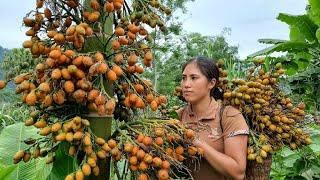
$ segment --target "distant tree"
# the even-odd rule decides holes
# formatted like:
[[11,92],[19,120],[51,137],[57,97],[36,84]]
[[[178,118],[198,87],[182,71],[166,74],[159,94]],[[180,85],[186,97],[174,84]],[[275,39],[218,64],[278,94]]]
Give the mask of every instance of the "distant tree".
[[155,59],[153,71],[149,71],[146,75],[148,78],[152,79],[158,92],[162,93],[167,95],[172,93],[175,87],[180,84],[181,76],[181,68],[184,62],[189,59],[193,57],[200,56],[206,56],[213,59],[223,59],[226,61],[239,62],[238,51],[238,47],[229,45],[226,39],[226,34],[230,32],[230,29],[225,29],[220,35],[212,36],[204,36],[199,33],[183,33],[179,35],[172,34],[166,37],[162,43],[157,47],[157,51],[155,51]]
[[16,48],[9,51],[8,51],[4,54],[2,62],[0,64],[0,69],[2,72],[5,79],[10,79],[18,75],[18,74],[25,73],[32,71],[34,66],[38,63],[39,63],[40,59],[38,58],[33,58],[31,53],[29,50],[21,48]]
[[2,61],[3,57],[5,53],[5,52],[9,51],[9,50],[5,48],[0,45],[0,61]]
[[[0,64],[3,60],[3,59],[5,52],[9,51],[7,50],[9,49],[3,48],[0,44]],[[3,73],[0,69],[0,79],[3,79]]]

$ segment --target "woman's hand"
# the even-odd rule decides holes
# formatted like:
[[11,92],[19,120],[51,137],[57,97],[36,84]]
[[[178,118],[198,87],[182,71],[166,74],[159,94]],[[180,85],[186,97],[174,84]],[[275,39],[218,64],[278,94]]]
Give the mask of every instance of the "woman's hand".
[[220,152],[211,146],[206,142],[200,139],[199,137],[194,140],[193,143],[196,147],[202,148],[204,152],[204,157],[209,163],[212,167],[213,167],[219,172],[233,179],[243,179],[244,177],[245,170],[246,164],[246,154],[247,150],[246,147],[247,137],[245,136],[234,136],[236,137],[231,137],[226,139],[225,142],[225,153]]
[[203,145],[207,144],[207,143],[199,138],[195,138],[193,142],[193,144],[194,146],[202,148],[203,146]]

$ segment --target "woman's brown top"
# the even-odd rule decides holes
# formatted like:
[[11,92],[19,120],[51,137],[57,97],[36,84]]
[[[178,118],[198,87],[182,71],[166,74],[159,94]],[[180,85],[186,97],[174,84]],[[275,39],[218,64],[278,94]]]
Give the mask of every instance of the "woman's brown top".
[[[221,114],[222,118],[220,123],[220,111],[221,105],[216,101],[212,100],[209,106],[204,113],[197,117],[192,111],[191,104],[177,111],[181,121],[187,125],[187,127],[192,129],[196,131],[199,138],[207,143],[219,152],[224,153],[224,139],[231,137],[238,135],[249,135],[249,129],[247,124],[245,120],[240,111],[233,107],[229,106],[224,107],[223,113]],[[227,179],[227,178],[219,173],[203,158],[201,161],[199,170],[193,172],[194,179],[205,180],[210,179],[214,180]]]

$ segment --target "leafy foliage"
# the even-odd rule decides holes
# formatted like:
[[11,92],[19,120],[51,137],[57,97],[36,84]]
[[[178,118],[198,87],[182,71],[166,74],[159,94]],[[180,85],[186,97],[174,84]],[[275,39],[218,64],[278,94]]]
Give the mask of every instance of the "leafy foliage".
[[16,169],[17,165],[3,166],[0,164],[0,179],[5,180],[11,179],[10,178],[10,176],[12,172]]
[[320,179],[320,139],[319,130],[314,127],[313,131],[314,135],[312,138],[314,143],[310,145],[296,151],[293,151],[287,148],[284,148],[273,156],[273,160],[272,169],[271,173],[272,179],[311,179]]
[[[153,71],[149,71],[145,73],[145,77],[152,79],[157,91],[163,94],[168,95],[173,93],[175,87],[180,84],[181,76],[182,65],[189,59],[198,56],[206,56],[215,60],[222,59],[229,63],[231,67],[234,63],[239,61],[238,54],[238,47],[229,45],[226,39],[226,34],[231,32],[229,29],[225,29],[220,35],[214,36],[204,36],[198,33],[182,33],[181,35],[177,35],[171,34],[166,37],[164,43],[156,47],[155,48],[156,59],[153,65]],[[232,69],[233,73],[237,70]],[[167,41],[167,39],[171,39],[171,41]]]
[[18,74],[25,73],[32,71],[34,66],[39,63],[41,59],[39,58],[33,58],[32,55],[29,50],[27,50],[22,48],[18,48],[16,49],[12,49],[12,50],[5,53],[4,58],[0,65],[0,67],[3,71],[5,75],[5,78],[8,79],[12,78],[18,75]]
[[[23,141],[28,138],[36,138],[40,136],[37,133],[37,129],[33,127],[27,127],[22,123],[18,123],[5,127],[2,131],[0,135],[0,161],[5,165],[9,165],[13,164],[12,159],[13,155],[19,150],[23,149],[27,147]],[[52,166],[45,163],[46,159],[44,158],[40,158],[35,160],[34,160],[27,163],[21,162],[17,165],[16,169],[12,173],[10,179],[18,180],[23,179],[38,180],[36,179],[45,179],[49,174],[51,170]]]
[[13,91],[12,93],[13,89],[14,88],[9,87],[5,87],[7,88],[1,91],[0,92],[0,105],[5,104],[7,104],[9,101],[11,105],[12,104],[18,102],[20,100],[20,96],[16,94]]
[[286,23],[291,27],[293,27],[297,28],[298,32],[300,32],[300,33],[308,43],[312,44],[316,42],[317,42],[317,40],[315,32],[317,29],[318,28],[307,15],[291,15],[283,13],[280,13],[277,18],[279,20]]
[[196,0],[160,0],[160,2],[164,4],[174,10],[176,10],[180,9],[184,12],[188,11],[187,10],[185,4],[186,6],[186,3],[191,1],[192,2]]
[[[4,49],[1,45],[0,47],[0,64],[3,60],[4,54],[9,50],[5,48]],[[0,79],[3,79],[3,73],[4,72],[0,71]]]
[[9,50],[5,48],[3,48],[0,44],[0,60],[1,62],[3,58],[5,53]]
[[309,0],[310,5],[308,6],[307,13],[303,15],[291,15],[283,13],[280,13],[277,19],[288,24],[290,28],[290,40],[260,39],[259,42],[273,45],[257,52],[249,56],[249,58],[265,55],[269,56],[272,52],[287,52],[287,55],[280,58],[274,58],[270,64],[275,65],[280,62],[286,70],[287,77],[283,78],[285,82],[290,84],[290,88],[293,95],[306,102],[307,109],[315,114],[320,111],[318,90],[319,86],[318,80],[320,75],[319,73],[320,61],[320,47],[319,40],[316,34],[317,34],[319,27],[319,2],[317,1]]
[[308,47],[312,47],[312,46],[304,42],[286,41],[281,41],[283,42],[277,41],[270,41],[269,39],[265,41],[261,39],[261,40],[258,41],[264,43],[269,44],[274,43],[275,45],[269,47],[261,50],[250,55],[247,57],[255,57],[257,56],[269,54],[275,52],[298,52],[307,51],[308,49]]
[[27,110],[27,107],[22,105],[18,103],[16,103],[12,102],[14,103],[2,104],[1,103],[0,110],[0,132],[5,127],[19,122],[24,121],[27,116],[28,118],[29,112],[29,110]]
[[307,13],[311,20],[313,20],[314,23],[318,25],[320,25],[320,2],[316,0],[309,0],[310,7],[309,5],[308,9],[309,7],[308,12],[309,13]]
[[59,146],[57,151],[56,152],[55,161],[54,161],[52,169],[47,179],[48,180],[63,179],[69,174],[75,171],[77,166],[77,164],[76,159],[72,157],[65,153],[66,152],[67,152],[69,147],[67,143],[61,143]]

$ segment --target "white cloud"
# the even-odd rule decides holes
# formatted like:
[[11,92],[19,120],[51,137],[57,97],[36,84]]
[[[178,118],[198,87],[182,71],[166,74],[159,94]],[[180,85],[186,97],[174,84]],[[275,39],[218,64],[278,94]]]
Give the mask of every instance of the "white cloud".
[[224,27],[230,27],[232,30],[231,35],[227,38],[232,45],[239,45],[239,53],[241,58],[244,58],[248,55],[268,46],[260,44],[256,40],[263,38],[288,39],[289,30],[287,25],[275,19],[280,12],[292,14],[303,14],[307,3],[306,0],[288,0],[284,1],[274,0],[252,0],[232,1],[210,0],[196,0],[196,1],[188,4],[189,14],[182,16],[185,20],[183,25],[185,30],[191,32],[199,32],[202,34],[215,36],[220,33]]

